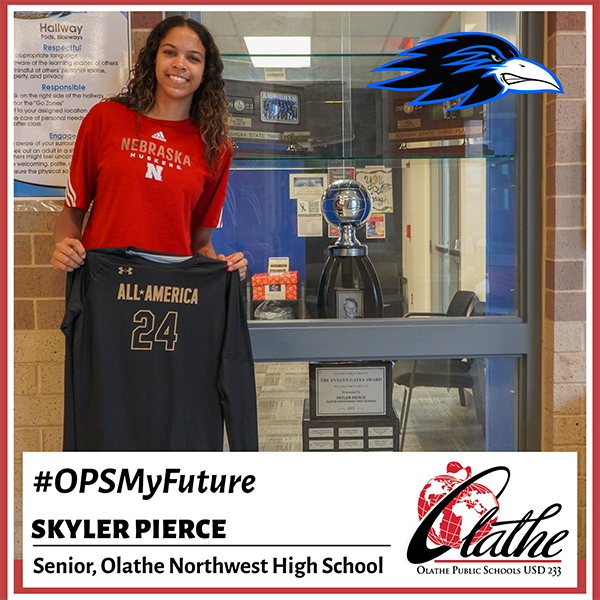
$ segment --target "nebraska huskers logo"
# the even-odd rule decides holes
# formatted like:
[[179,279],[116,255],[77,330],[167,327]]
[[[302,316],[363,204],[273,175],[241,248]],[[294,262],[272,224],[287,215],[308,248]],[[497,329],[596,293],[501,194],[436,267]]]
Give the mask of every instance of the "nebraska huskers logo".
[[[550,505],[537,516],[530,509],[519,519],[500,520],[500,498],[510,481],[510,470],[503,466],[494,467],[471,477],[471,467],[463,468],[458,462],[450,462],[447,467],[447,473],[433,478],[425,485],[418,499],[419,525],[408,545],[407,558],[412,564],[421,564],[435,559],[453,548],[459,549],[461,557],[508,558],[527,557],[531,559],[549,559],[563,552],[556,545],[570,534],[566,529],[553,534],[543,529],[544,524],[562,511],[562,505],[557,503]],[[478,481],[495,472],[504,472],[507,479],[497,494]],[[429,547],[428,540],[438,547]],[[527,493],[522,497],[527,500]]]

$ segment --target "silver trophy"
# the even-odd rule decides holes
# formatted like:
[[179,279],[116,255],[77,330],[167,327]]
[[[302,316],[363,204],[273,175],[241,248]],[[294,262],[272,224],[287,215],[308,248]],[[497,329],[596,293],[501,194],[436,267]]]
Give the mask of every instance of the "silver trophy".
[[353,180],[338,180],[329,185],[323,194],[321,200],[323,213],[326,220],[341,232],[337,242],[333,247],[332,254],[339,256],[357,256],[362,253],[366,254],[366,246],[362,245],[356,237],[356,230],[363,226],[369,219],[372,209],[372,201],[369,193],[363,185]]
[[338,180],[328,186],[321,198],[322,210],[326,220],[340,231],[338,241],[328,249],[330,254],[323,270],[319,284],[317,313],[319,318],[338,318],[381,317],[383,312],[382,295],[380,284],[372,263],[368,257],[368,248],[357,239],[356,230],[365,225],[371,215],[372,207],[372,199],[367,189],[356,180]]

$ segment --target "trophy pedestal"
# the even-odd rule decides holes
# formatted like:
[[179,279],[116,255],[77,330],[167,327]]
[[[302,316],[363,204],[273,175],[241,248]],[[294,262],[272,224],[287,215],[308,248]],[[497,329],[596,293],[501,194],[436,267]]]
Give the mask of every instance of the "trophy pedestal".
[[399,451],[399,420],[392,402],[393,385],[391,361],[346,361],[325,363],[309,363],[309,397],[304,404],[303,433],[303,451]]
[[372,263],[367,254],[367,247],[362,245],[344,246],[333,245],[329,248],[330,254],[323,270],[319,283],[317,313],[318,318],[381,318],[383,314],[383,303],[380,283]]
[[311,419],[309,399],[305,399],[303,421],[303,451],[351,451],[366,452],[399,451],[399,420],[395,408],[392,407],[392,416],[331,417],[327,418]]

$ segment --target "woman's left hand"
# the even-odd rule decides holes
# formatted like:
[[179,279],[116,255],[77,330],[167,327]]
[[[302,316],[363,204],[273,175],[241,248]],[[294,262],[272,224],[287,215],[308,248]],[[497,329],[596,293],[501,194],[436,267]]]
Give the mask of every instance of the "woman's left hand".
[[238,269],[241,281],[245,279],[247,275],[247,269],[248,261],[244,258],[244,254],[241,252],[237,252],[229,256],[225,256],[221,254],[217,256],[217,259],[222,260],[227,262],[227,266],[229,271],[234,271]]

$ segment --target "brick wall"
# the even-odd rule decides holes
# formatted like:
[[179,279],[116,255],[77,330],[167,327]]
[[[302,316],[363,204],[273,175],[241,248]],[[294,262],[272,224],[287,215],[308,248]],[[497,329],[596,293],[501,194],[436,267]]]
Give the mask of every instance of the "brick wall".
[[[53,234],[54,224],[62,205],[62,199],[42,201],[17,201],[14,216],[14,318],[15,354],[14,365],[15,493],[15,556],[21,558],[22,506],[22,452],[58,451],[62,449],[64,337],[59,328],[64,310],[65,276],[55,271],[50,264],[53,247]],[[151,28],[162,19],[162,12],[132,12],[132,65]]]
[[65,276],[55,271],[50,265],[53,244],[52,235],[55,220],[58,215],[56,202],[25,201],[16,203],[19,210],[14,213],[15,232],[14,239],[14,323],[15,351],[14,358],[15,494],[15,553],[20,556],[22,509],[21,501],[22,453],[28,451],[60,451],[62,446],[63,380],[64,337],[59,329],[64,307],[64,294]]
[[586,51],[585,14],[581,12],[556,12],[547,14],[547,66],[557,75],[563,86],[565,94],[547,94],[545,110],[545,155],[544,214],[545,243],[544,252],[544,307],[542,385],[542,450],[547,451],[577,451],[579,458],[578,486],[579,496],[579,558],[585,558],[585,495],[586,393],[585,314],[586,292],[585,153],[585,100],[586,86],[585,69]]
[[133,54],[132,65],[136,62],[138,52],[143,46],[150,30],[163,19],[163,12],[133,12],[131,15],[131,20],[132,56]]

